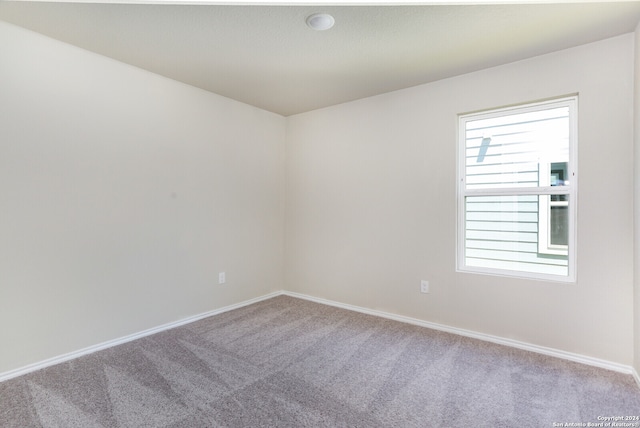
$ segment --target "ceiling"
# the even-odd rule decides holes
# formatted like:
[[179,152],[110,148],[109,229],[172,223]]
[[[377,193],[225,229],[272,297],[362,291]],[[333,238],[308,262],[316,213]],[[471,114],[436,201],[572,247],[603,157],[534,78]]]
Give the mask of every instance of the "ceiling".
[[[571,3],[389,5],[281,4],[262,5],[160,4],[0,1],[0,19],[112,58],[197,87],[286,116],[437,80],[579,45],[634,31],[640,20],[640,1]],[[316,31],[306,27],[305,18],[314,12],[329,12],[335,17],[335,26],[329,31]]]

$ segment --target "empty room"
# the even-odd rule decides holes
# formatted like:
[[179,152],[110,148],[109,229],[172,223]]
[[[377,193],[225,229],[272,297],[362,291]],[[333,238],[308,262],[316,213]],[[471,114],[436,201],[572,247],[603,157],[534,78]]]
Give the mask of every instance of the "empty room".
[[239,2],[126,1],[0,1],[0,427],[552,427],[565,426],[640,427],[640,167],[640,2]]

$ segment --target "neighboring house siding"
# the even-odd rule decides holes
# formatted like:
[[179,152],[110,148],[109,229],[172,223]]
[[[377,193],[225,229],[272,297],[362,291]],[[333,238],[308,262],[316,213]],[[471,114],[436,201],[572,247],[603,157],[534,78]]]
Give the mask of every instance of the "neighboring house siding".
[[566,273],[568,262],[566,257],[562,257],[540,254],[538,250],[539,210],[538,196],[534,195],[526,196],[484,196],[467,198],[466,239],[466,255],[467,265],[476,267],[495,268],[562,275]]

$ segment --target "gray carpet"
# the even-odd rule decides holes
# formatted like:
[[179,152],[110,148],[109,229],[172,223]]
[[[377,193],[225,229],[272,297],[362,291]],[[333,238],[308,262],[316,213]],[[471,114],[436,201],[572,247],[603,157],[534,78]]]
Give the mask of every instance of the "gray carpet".
[[640,390],[631,376],[577,364],[532,353],[283,296],[281,296],[99,352],[0,383],[0,427],[82,427],[528,427],[552,427],[554,423],[596,423],[599,417],[640,415]]

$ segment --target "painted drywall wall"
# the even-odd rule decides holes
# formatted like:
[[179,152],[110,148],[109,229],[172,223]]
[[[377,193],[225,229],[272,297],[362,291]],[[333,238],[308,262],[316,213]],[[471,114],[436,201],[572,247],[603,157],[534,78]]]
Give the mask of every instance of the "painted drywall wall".
[[640,160],[640,24],[637,25],[635,33],[635,41],[634,45],[635,49],[634,86],[634,133],[635,165],[635,180],[634,217],[635,221],[634,226],[634,274],[634,339],[635,347],[634,354],[635,356],[634,367],[637,373],[640,374],[640,169],[637,164]]
[[[0,22],[0,299],[0,373],[281,289],[283,272],[284,158],[285,118],[147,72],[4,23]],[[219,271],[226,271],[226,285],[218,285]]]
[[[450,79],[289,117],[287,135],[285,279],[287,290],[584,355],[626,365],[633,363],[633,153],[632,116],[633,102],[633,34],[623,36]],[[570,284],[456,272],[456,178],[457,114],[525,102],[579,93],[579,196],[577,260],[577,283]],[[420,279],[430,280],[430,294],[420,294]]]

